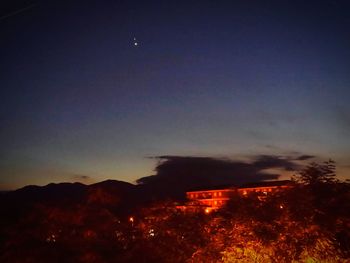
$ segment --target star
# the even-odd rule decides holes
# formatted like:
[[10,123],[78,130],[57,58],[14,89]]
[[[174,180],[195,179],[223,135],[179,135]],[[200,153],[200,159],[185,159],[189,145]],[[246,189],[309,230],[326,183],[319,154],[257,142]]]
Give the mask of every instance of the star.
[[134,42],[134,46],[137,47],[138,45],[138,43],[136,37],[133,38]]

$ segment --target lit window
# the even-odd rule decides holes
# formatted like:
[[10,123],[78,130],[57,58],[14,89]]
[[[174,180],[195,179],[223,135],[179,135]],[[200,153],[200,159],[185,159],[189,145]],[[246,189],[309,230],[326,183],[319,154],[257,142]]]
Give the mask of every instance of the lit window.
[[214,197],[218,196],[217,195],[216,191],[215,193],[214,191]]
[[219,192],[219,196],[222,196],[222,192]]

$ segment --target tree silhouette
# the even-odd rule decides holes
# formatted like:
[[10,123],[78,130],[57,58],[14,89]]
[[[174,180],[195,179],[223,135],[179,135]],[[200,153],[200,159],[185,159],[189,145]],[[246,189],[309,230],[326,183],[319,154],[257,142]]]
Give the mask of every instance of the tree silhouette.
[[304,169],[300,171],[300,172],[293,176],[293,180],[299,183],[306,185],[314,185],[322,183],[335,183],[339,181],[336,177],[335,167],[335,163],[332,159],[321,164],[319,164],[314,162],[310,164]]

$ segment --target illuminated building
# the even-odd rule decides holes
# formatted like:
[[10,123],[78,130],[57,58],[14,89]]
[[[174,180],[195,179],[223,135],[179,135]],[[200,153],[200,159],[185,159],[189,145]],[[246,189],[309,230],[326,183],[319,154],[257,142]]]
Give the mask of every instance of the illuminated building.
[[185,206],[188,208],[202,207],[205,209],[206,213],[208,213],[212,210],[214,210],[218,209],[226,204],[232,195],[237,192],[236,188],[219,188],[221,189],[207,190],[191,191],[186,193],[186,197],[190,202]]
[[240,195],[247,196],[251,193],[256,193],[261,194],[266,196],[270,193],[287,188],[289,188],[292,186],[291,181],[287,180],[283,180],[285,181],[272,181],[256,183],[247,184],[240,187],[237,190]]
[[181,209],[189,211],[199,210],[203,210],[207,213],[213,210],[216,210],[224,206],[234,194],[238,194],[242,196],[248,196],[253,193],[258,195],[259,200],[263,200],[268,194],[287,188],[291,187],[291,183],[288,179],[284,181],[275,181],[255,183],[247,184],[240,187],[220,187],[216,189],[190,191],[185,194],[188,200],[187,204]]

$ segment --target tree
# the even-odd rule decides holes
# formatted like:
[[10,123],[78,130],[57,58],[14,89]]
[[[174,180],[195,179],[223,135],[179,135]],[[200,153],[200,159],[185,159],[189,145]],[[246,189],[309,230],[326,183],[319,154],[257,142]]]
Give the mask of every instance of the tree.
[[325,183],[327,184],[330,183],[335,183],[339,181],[336,177],[335,167],[335,163],[332,159],[321,164],[319,164],[314,162],[310,164],[304,169],[297,174],[293,176],[293,180],[299,183],[306,185],[313,185]]

